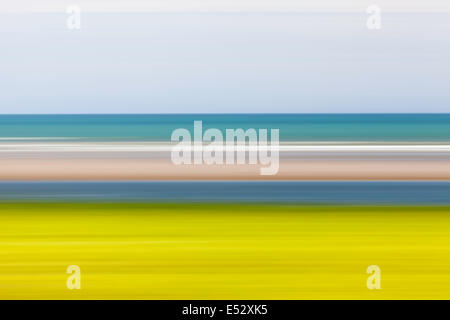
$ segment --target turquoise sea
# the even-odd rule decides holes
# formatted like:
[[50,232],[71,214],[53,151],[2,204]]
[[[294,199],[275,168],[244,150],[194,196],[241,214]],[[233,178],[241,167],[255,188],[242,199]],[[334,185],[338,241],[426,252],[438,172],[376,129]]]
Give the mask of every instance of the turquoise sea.
[[7,141],[11,138],[65,138],[78,140],[145,141],[170,141],[170,137],[173,130],[179,128],[185,128],[192,131],[194,119],[203,121],[203,129],[216,128],[223,130],[240,128],[269,129],[279,129],[281,141],[418,141],[439,142],[450,141],[450,114],[157,114],[125,114],[107,115],[99,114],[97,115],[0,115],[0,137]]

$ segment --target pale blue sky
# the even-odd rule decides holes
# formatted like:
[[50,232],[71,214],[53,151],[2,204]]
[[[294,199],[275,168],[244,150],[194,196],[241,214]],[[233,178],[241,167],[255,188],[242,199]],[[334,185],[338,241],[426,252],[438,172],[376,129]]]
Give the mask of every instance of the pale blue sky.
[[367,13],[363,12],[343,13],[161,13],[82,13],[82,30],[70,31],[66,28],[66,13],[26,13],[0,14],[0,113],[161,113],[182,112],[186,113],[207,112],[217,113],[242,112],[450,112],[450,13],[383,13],[381,30],[371,31],[366,28]]

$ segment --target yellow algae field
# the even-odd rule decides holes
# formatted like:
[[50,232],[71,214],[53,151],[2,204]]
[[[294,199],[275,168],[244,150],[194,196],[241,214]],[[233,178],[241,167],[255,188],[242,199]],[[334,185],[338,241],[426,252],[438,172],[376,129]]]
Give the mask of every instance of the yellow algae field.
[[[0,299],[406,299],[450,299],[450,207],[427,206],[324,206],[229,204],[31,203],[1,203],[0,210]],[[371,265],[379,266],[381,289],[368,290],[366,269]],[[65,272],[71,264],[80,267],[80,289],[68,289],[67,280],[71,275]]]

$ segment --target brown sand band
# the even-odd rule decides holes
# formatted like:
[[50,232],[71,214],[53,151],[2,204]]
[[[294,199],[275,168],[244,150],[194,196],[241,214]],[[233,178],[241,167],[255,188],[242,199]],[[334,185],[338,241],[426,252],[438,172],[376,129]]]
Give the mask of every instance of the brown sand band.
[[399,160],[393,161],[367,160],[363,161],[345,160],[328,160],[318,161],[290,159],[280,159],[279,172],[275,175],[260,175],[261,165],[174,165],[170,160],[162,159],[140,159],[70,158],[2,158],[0,162],[0,180],[4,181],[45,180],[184,180],[450,180],[450,161],[417,161]]

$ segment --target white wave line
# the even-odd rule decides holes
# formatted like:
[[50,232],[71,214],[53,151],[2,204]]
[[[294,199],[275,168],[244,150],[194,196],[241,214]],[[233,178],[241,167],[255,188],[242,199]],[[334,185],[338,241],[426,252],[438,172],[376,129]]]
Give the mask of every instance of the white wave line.
[[[223,145],[213,147],[218,151],[257,151],[270,150],[284,152],[357,152],[357,151],[364,152],[450,152],[450,145],[283,145],[279,146],[261,145],[233,145],[231,146]],[[155,145],[133,144],[61,144],[55,143],[53,144],[10,144],[0,145],[0,152],[171,152],[176,145]],[[187,152],[205,150],[206,145],[202,146],[177,146]]]

